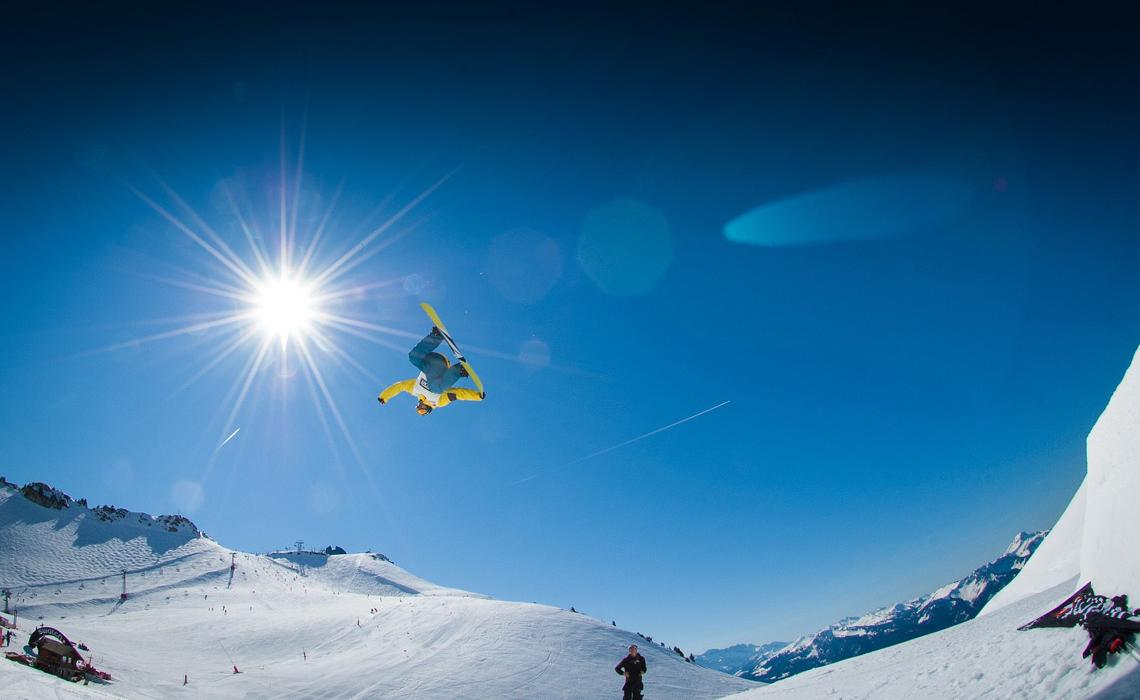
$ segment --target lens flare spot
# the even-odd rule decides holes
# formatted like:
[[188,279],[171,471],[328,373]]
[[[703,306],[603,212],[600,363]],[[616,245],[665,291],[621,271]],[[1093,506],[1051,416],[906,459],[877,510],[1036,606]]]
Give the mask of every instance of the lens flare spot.
[[628,198],[620,198],[589,211],[583,222],[578,247],[578,261],[585,272],[602,291],[614,295],[635,295],[650,292],[670,266],[673,259],[673,244],[667,220],[661,212],[648,204]]

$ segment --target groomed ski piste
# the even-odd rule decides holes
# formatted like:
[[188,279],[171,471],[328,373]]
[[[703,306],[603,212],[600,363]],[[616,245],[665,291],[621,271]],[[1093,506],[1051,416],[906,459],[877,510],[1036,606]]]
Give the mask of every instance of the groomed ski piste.
[[[756,684],[696,666],[632,633],[583,615],[544,605],[493,600],[485,596],[435,585],[374,554],[323,555],[318,553],[257,555],[234,552],[205,537],[188,521],[159,520],[141,513],[98,511],[74,502],[59,510],[33,503],[11,486],[0,487],[0,585],[10,589],[20,628],[9,651],[20,651],[37,624],[54,627],[90,648],[88,660],[114,678],[108,685],[76,684],[0,658],[0,698],[91,697],[138,698],[589,698],[620,697],[621,678],[612,670],[631,643],[638,643],[647,659],[653,698],[718,698]],[[127,599],[120,600],[123,569],[127,572]]]
[[1098,593],[1113,595],[1128,593],[1131,608],[1140,607],[1140,548],[1136,544],[1140,520],[1135,502],[1140,492],[1140,350],[1087,439],[1088,469],[1085,479],[1060,519],[1017,577],[989,602],[976,619],[899,645],[812,670],[732,697],[736,700],[878,699],[891,700],[979,698],[1039,700],[1043,698],[1117,700],[1140,699],[1140,656],[1123,652],[1110,656],[1107,667],[1095,671],[1087,659],[1080,658],[1089,638],[1083,629],[1056,628],[1019,631],[1018,627],[1049,611],[1090,580]]

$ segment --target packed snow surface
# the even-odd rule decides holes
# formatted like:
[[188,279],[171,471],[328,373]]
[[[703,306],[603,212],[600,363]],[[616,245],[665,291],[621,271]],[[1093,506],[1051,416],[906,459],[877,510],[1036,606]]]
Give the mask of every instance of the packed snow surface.
[[[90,661],[115,678],[109,685],[77,685],[0,658],[0,696],[5,698],[82,697],[151,698],[598,698],[619,695],[622,679],[612,670],[631,643],[638,643],[648,661],[647,692],[651,698],[717,698],[757,684],[699,667],[633,633],[582,615],[544,605],[506,602],[429,583],[375,554],[277,553],[265,556],[230,551],[188,527],[161,527],[158,520],[130,513],[106,520],[76,502],[58,509],[31,503],[12,487],[0,487],[0,585],[11,589],[20,627],[13,647],[19,652],[37,623],[51,626],[90,647]],[[123,570],[127,571],[128,599],[120,600]]]
[[1108,406],[1093,428],[1088,439],[1088,461],[1086,515],[1081,547],[1081,578],[1092,583],[1098,592],[1110,595],[1126,593],[1135,600],[1140,600],[1140,556],[1136,556],[1137,495],[1140,491],[1140,350],[1131,367],[1111,398]]

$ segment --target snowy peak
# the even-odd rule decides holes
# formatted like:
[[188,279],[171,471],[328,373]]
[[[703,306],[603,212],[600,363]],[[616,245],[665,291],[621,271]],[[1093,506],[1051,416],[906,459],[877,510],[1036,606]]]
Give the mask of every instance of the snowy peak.
[[26,499],[43,507],[58,510],[70,508],[73,501],[67,494],[42,482],[32,482],[20,487],[8,483],[4,478],[0,476],[0,486],[16,488]]
[[0,493],[4,494],[5,501],[8,497],[18,494],[31,503],[46,509],[60,511],[69,511],[70,517],[84,517],[89,514],[103,522],[110,523],[120,522],[129,525],[136,525],[140,527],[157,527],[168,532],[196,537],[205,536],[192,521],[182,515],[166,515],[152,516],[146,513],[130,511],[110,505],[101,505],[89,509],[86,499],[73,499],[66,493],[43,482],[30,482],[20,487],[0,476]]
[[984,596],[987,601],[991,598],[1023,568],[1030,557],[1047,535],[1048,531],[1032,533],[1024,532],[1019,534],[1001,556],[976,570],[966,577],[941,588],[926,598],[920,607],[925,608],[945,599],[956,599],[975,604]]
[[1002,556],[980,567],[964,578],[946,585],[928,595],[892,605],[856,618],[847,618],[770,654],[755,659],[752,666],[735,672],[743,677],[766,682],[773,682],[804,671],[896,644],[946,628],[973,618],[989,600],[1017,574],[1047,534],[1021,532],[1013,541]]
[[1032,553],[1041,540],[1040,533],[1031,533],[1023,531],[1017,535],[1002,556],[1014,554],[1019,558],[1028,558]]
[[197,537],[202,536],[202,534],[192,521],[180,515],[169,515],[151,516],[145,513],[136,513],[120,508],[103,505],[90,510],[95,517],[104,522],[110,523],[119,522],[128,522],[144,527],[157,526],[168,532],[175,533],[181,533]]

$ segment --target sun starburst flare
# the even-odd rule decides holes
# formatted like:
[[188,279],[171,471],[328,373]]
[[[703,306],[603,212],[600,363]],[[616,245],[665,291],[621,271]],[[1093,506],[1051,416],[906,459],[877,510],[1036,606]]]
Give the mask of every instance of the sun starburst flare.
[[[226,216],[221,229],[238,233],[236,242],[227,240],[166,183],[158,179],[165,203],[132,185],[126,185],[179,234],[192,241],[201,258],[191,269],[175,265],[176,274],[167,278],[148,270],[142,274],[219,303],[218,311],[166,318],[168,329],[101,348],[107,350],[136,347],[186,336],[208,336],[207,351],[198,358],[199,368],[173,393],[177,394],[245,351],[246,357],[215,417],[220,437],[235,435],[239,416],[261,382],[289,382],[300,371],[329,443],[336,450],[335,427],[374,491],[376,487],[329,387],[329,369],[345,369],[365,377],[372,386],[380,382],[349,350],[348,340],[360,339],[401,352],[412,333],[390,328],[359,310],[361,301],[375,302],[377,290],[405,278],[403,274],[392,274],[387,281],[354,282],[349,274],[361,264],[414,229],[416,224],[404,221],[412,211],[453,174],[449,173],[406,201],[399,209],[338,251],[332,243],[337,237],[328,235],[341,191],[339,186],[325,209],[312,216],[301,205],[301,154],[292,187],[282,167],[272,212],[255,212],[234,187],[220,186]],[[214,462],[212,457],[201,479],[205,479]],[[268,228],[257,223],[276,219]],[[275,250],[269,250],[266,241],[276,242]],[[272,364],[278,371],[264,372]]]

